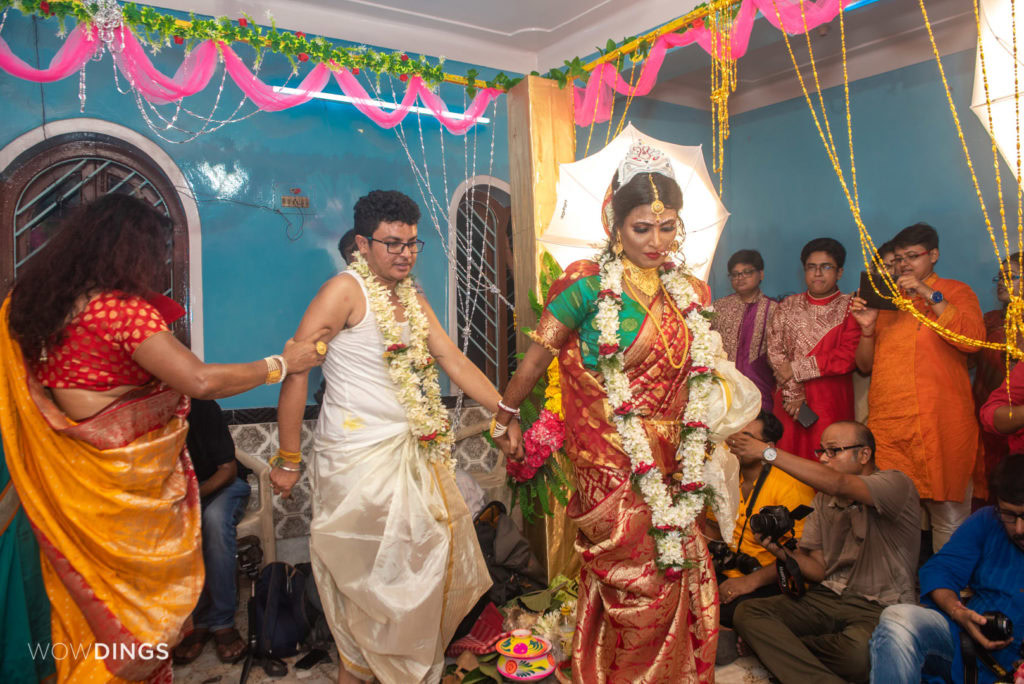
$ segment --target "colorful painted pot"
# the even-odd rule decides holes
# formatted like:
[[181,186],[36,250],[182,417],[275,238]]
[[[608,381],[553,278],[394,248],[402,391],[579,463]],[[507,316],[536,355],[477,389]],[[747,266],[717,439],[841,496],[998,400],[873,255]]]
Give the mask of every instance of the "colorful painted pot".
[[556,664],[551,650],[552,646],[546,639],[534,635],[528,630],[517,630],[500,638],[494,648],[499,654],[497,665],[499,673],[507,679],[514,681],[531,681],[544,678],[554,671]]
[[495,650],[501,655],[514,659],[533,659],[548,653],[552,647],[551,643],[541,637],[533,635],[531,631],[524,629],[520,629],[502,636],[495,645]]
[[500,655],[497,662],[497,667],[500,674],[507,679],[515,681],[531,681],[541,679],[548,676],[555,670],[556,664],[552,654],[548,653],[539,657],[530,659],[517,659],[508,657],[504,655]]

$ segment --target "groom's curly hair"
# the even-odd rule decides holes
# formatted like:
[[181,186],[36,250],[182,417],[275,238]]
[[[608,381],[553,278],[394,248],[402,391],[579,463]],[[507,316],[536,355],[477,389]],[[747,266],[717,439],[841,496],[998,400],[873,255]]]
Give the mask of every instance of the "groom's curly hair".
[[399,222],[411,225],[417,224],[421,215],[420,210],[416,202],[402,192],[391,190],[374,190],[358,200],[354,207],[354,228],[355,234],[370,238],[382,222]]

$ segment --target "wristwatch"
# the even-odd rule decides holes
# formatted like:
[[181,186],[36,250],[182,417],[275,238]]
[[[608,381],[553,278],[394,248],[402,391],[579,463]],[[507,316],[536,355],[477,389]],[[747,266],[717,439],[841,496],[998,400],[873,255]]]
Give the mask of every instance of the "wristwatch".
[[762,459],[766,462],[772,462],[776,460],[778,453],[776,449],[772,446],[768,446],[763,450],[762,455]]
[[934,290],[930,297],[932,303],[937,304],[941,303],[944,299],[943,295],[939,290]]

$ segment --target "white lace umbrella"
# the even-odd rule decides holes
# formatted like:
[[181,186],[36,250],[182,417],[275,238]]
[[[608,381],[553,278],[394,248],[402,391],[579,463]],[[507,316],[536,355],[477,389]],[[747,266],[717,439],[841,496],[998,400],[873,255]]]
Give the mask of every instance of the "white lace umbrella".
[[[979,9],[981,29],[971,108],[987,131],[991,132],[1004,159],[1015,175],[1017,170],[1017,131],[1020,124],[1014,100],[1019,96],[1015,88],[1013,44],[1014,22],[1017,30],[1017,59],[1018,81],[1024,86],[1024,35],[1020,31],[1024,26],[1024,19],[1020,18],[1024,10],[1024,2],[1017,0],[1015,22],[1011,14],[1011,6],[1015,0],[981,0]],[[980,58],[981,50],[984,51],[985,70],[988,83],[988,98],[991,102],[991,119],[985,91]]]
[[672,161],[676,179],[683,192],[683,208],[681,214],[686,233],[681,250],[687,266],[694,275],[706,280],[720,236],[729,215],[713,186],[703,156],[701,146],[682,146],[654,139],[629,124],[619,135],[600,151],[577,162],[560,164],[556,206],[551,221],[539,240],[563,268],[574,261],[592,257],[606,240],[601,218],[601,205],[612,176],[634,141],[642,141],[664,152]]

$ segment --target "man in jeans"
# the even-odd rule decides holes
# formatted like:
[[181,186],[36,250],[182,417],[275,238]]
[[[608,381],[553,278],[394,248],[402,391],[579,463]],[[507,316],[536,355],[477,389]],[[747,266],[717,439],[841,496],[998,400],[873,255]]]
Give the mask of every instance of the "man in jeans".
[[202,544],[206,575],[203,590],[193,615],[194,629],[173,652],[175,664],[187,664],[199,657],[210,638],[215,640],[217,655],[221,662],[235,663],[247,653],[247,645],[235,627],[234,620],[237,604],[236,527],[243,514],[250,492],[250,487],[245,478],[248,471],[236,461],[234,444],[220,407],[215,401],[191,399],[187,445],[199,483],[202,512]]
[[[990,486],[997,505],[979,509],[961,525],[947,544],[922,567],[919,574],[924,606],[900,605],[886,608],[871,641],[872,681],[885,684],[937,679],[943,681],[960,681],[964,674],[960,635],[965,632],[974,640],[976,653],[987,651],[999,668],[1012,672],[1016,661],[1024,658],[1021,652],[1024,629],[1024,454],[1014,454],[1005,458],[992,473]],[[988,621],[981,615],[987,611],[1001,611],[1013,622],[1013,638],[994,641],[985,637],[979,628]],[[996,673],[984,664],[975,664],[981,684],[995,681]],[[970,587],[973,595],[963,603],[959,592]]]
[[767,540],[762,543],[782,561],[788,556],[797,563],[804,578],[814,583],[799,600],[784,596],[749,600],[739,605],[734,618],[735,629],[774,675],[784,682],[813,682],[817,684],[868,681],[870,671],[868,642],[884,606],[916,600],[914,575],[920,546],[919,498],[911,480],[898,470],[879,471],[874,462],[875,440],[865,425],[852,421],[842,421],[825,428],[817,453],[820,464],[776,449],[741,432],[728,438],[729,446],[743,451],[762,447],[762,458],[817,491],[796,552],[788,552]]

